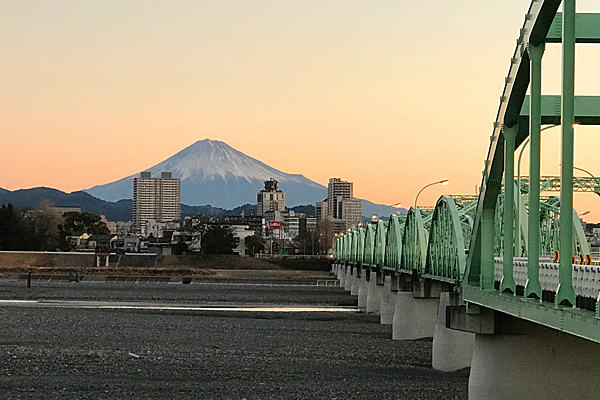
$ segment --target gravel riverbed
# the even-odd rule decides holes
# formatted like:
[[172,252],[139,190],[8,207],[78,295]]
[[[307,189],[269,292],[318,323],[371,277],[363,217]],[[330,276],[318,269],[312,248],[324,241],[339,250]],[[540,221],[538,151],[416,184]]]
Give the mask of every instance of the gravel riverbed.
[[[379,325],[379,317],[355,312],[302,312],[296,313],[219,311],[108,309],[45,307],[27,303],[18,305],[1,305],[0,313],[0,399],[340,399],[467,399],[468,370],[446,373],[431,369],[431,340],[392,341],[391,326]],[[47,302],[65,300],[159,303],[199,305],[267,305],[356,306],[356,298],[340,289],[309,286],[207,285],[137,285],[57,283],[38,284],[28,290],[21,282],[0,281],[0,299],[38,300]]]

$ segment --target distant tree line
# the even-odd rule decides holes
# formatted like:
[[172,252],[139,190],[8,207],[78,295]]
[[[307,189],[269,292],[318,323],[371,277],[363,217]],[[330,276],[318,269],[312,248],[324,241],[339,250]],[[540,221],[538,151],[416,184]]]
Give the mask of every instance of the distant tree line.
[[0,250],[29,251],[66,251],[71,250],[68,237],[74,234],[87,233],[91,235],[100,234],[108,234],[109,232],[104,223],[101,222],[100,217],[89,213],[70,212],[61,216],[51,210],[48,205],[43,205],[39,208],[34,210],[17,209],[11,204],[0,206]]

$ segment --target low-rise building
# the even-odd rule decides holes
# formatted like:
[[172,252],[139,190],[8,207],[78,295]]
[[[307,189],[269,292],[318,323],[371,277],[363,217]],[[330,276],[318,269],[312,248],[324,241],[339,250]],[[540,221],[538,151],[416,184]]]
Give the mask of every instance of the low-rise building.
[[240,256],[247,256],[247,250],[245,240],[248,236],[253,236],[255,232],[248,226],[236,225],[232,225],[231,228],[233,236],[237,239],[237,246],[233,250],[234,253]]

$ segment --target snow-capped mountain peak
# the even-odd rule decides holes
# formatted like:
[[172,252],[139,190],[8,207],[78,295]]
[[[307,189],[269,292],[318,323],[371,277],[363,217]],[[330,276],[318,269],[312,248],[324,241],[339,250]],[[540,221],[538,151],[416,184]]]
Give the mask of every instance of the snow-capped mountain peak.
[[[263,181],[273,178],[280,182],[279,186],[286,194],[286,205],[307,204],[322,200],[326,195],[326,188],[300,175],[284,173],[271,167],[256,159],[244,154],[221,141],[206,139],[196,142],[160,163],[147,169],[154,176],[160,176],[160,172],[172,172],[174,178],[181,178],[181,202],[190,205],[203,205],[207,204],[227,208],[232,208],[247,203],[254,203],[258,191],[263,188]],[[115,182],[90,188],[87,192],[104,200],[113,201],[132,197],[132,179],[136,174]]]
[[157,173],[164,171],[170,171],[182,180],[199,177],[203,180],[213,180],[218,177],[225,179],[230,174],[240,179],[244,179],[249,182],[256,179],[263,180],[274,178],[282,182],[286,180],[286,174],[276,170],[259,161],[236,150],[222,141],[205,139],[196,142],[168,159],[151,168],[150,172]]

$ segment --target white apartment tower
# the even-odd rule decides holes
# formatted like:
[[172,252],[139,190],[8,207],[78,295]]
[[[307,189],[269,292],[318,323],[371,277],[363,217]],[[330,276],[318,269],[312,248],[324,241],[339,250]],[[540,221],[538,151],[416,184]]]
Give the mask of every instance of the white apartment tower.
[[257,195],[257,216],[265,216],[267,212],[274,211],[285,211],[285,195],[283,191],[277,188],[278,182],[272,178],[264,182],[265,186]]
[[181,215],[180,206],[180,179],[176,178],[172,178],[171,172],[162,172],[160,178],[151,178],[151,172],[141,172],[139,177],[135,177],[133,181],[133,219],[136,227],[141,228],[147,221],[151,220],[162,223],[165,222],[178,221]]

